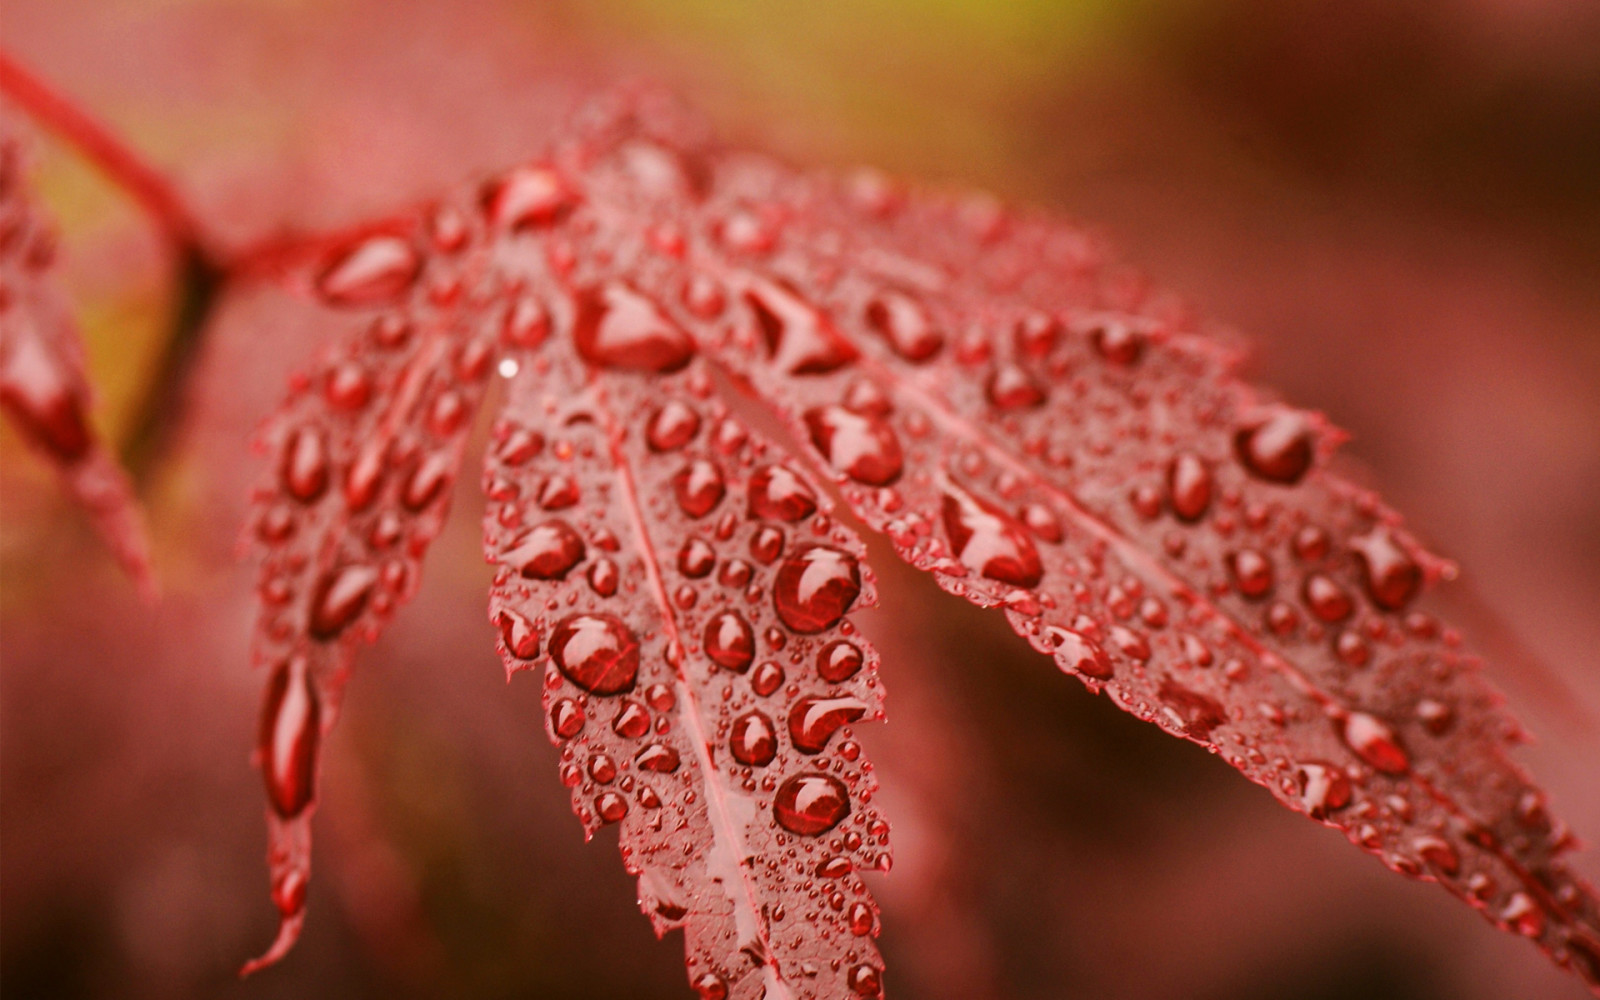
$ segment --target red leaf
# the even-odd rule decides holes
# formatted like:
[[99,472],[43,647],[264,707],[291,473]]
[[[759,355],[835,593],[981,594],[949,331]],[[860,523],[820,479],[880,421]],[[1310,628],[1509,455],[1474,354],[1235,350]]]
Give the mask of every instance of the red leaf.
[[55,237],[44,217],[26,198],[20,140],[0,133],[0,405],[23,438],[55,466],[63,482],[113,554],[149,600],[157,595],[143,522],[126,475],[100,441],[87,419],[90,401],[80,337],[68,309],[48,275],[55,258]]
[[398,605],[416,592],[421,557],[444,523],[452,486],[493,359],[494,333],[460,295],[461,284],[482,269],[482,261],[473,255],[436,254],[423,269],[419,228],[412,226],[363,236],[332,250],[320,264],[313,288],[331,306],[362,309],[349,335],[291,387],[291,395],[261,436],[261,445],[274,456],[269,477],[255,494],[254,534],[263,560],[258,590],[262,604],[253,658],[271,670],[256,757],[267,785],[273,896],[282,916],[278,937],[265,955],[244,967],[247,974],[282,957],[299,935],[310,868],[310,826],[322,736],[333,725],[357,640],[373,638]]

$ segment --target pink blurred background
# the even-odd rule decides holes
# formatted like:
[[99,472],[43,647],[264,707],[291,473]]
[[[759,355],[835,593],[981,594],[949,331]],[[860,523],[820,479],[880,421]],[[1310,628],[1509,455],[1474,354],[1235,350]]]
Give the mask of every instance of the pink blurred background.
[[[620,77],[648,75],[675,85],[731,138],[809,164],[871,164],[933,180],[963,180],[1093,221],[1138,265],[1253,338],[1256,377],[1353,431],[1346,459],[1466,573],[1430,600],[1498,662],[1490,673],[1539,742],[1521,755],[1578,833],[1600,838],[1600,261],[1600,8],[1572,2],[1240,0],[990,4],[978,0],[745,3],[174,0],[7,0],[2,44],[121,129],[234,238],[354,221],[537,151],[581,94]],[[226,300],[193,385],[193,419],[148,495],[166,601],[142,608],[38,465],[5,433],[0,555],[0,982],[8,997],[686,997],[679,941],[654,942],[611,843],[584,844],[541,729],[535,682],[504,684],[485,616],[475,490],[463,489],[418,599],[363,661],[328,757],[307,937],[284,965],[241,985],[233,972],[270,937],[259,778],[248,762],[260,680],[247,665],[252,573],[232,555],[255,465],[241,444],[327,329],[273,292]],[[939,592],[879,550],[885,608],[859,617],[884,654],[891,722],[862,730],[895,822],[896,870],[878,879],[891,998],[1581,998],[1582,986],[1433,887],[1405,881],[1207,757],[1091,697],[989,616]],[[62,147],[40,143],[37,186],[64,228],[65,279],[81,307],[106,432],[124,430],[161,336],[167,264],[147,222]],[[1600,881],[1600,851],[1573,862]]]

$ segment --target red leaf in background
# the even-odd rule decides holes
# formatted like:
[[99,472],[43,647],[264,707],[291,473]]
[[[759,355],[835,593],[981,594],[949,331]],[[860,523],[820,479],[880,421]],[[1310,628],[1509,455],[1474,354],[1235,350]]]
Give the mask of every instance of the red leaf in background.
[[0,122],[0,406],[25,440],[54,464],[65,486],[86,513],[111,552],[148,599],[156,593],[143,522],[126,476],[88,422],[89,394],[79,333],[48,272],[55,259],[55,237],[48,223],[26,197],[22,141]]
[[[319,264],[311,284],[332,306],[385,308],[297,391],[268,438],[277,456],[258,527],[267,544],[261,659],[274,667],[260,751],[274,807],[274,886],[286,923],[266,962],[281,956],[300,926],[317,737],[331,722],[354,635],[371,632],[415,584],[416,559],[434,534],[499,330],[499,370],[513,380],[489,453],[486,551],[499,567],[490,603],[508,673],[543,662],[546,719],[585,830],[621,823],[624,859],[657,931],[685,927],[691,980],[704,996],[872,996],[881,990],[873,908],[851,867],[887,863],[869,768],[840,727],[880,712],[873,655],[850,638],[846,614],[866,588],[858,543],[780,452],[753,436],[741,412],[767,406],[862,519],[951,592],[1004,611],[1019,634],[1129,712],[1209,748],[1288,805],[1337,828],[1399,872],[1436,881],[1594,983],[1600,980],[1600,910],[1558,859],[1572,841],[1506,753],[1519,736],[1453,631],[1409,607],[1423,586],[1449,574],[1378,500],[1327,469],[1339,435],[1319,417],[1265,401],[1232,377],[1232,357],[1178,307],[1115,271],[1082,232],[1047,218],[1013,214],[985,198],[905,191],[875,174],[839,180],[708,147],[654,98],[611,98],[582,116],[577,137],[553,155],[393,228],[374,229]],[[730,380],[756,403],[722,397]]]

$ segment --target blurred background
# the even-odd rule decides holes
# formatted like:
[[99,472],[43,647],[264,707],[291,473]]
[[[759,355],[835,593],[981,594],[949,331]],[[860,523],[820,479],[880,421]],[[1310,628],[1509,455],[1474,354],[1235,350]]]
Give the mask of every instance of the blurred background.
[[[1600,7],[1571,0],[1084,0],[855,0],[848,2],[281,0],[6,0],[0,43],[123,131],[233,239],[355,221],[538,151],[581,95],[623,76],[664,79],[712,117],[724,137],[810,165],[873,165],[929,180],[960,181],[1073,214],[1115,239],[1127,260],[1249,334],[1258,350],[1252,376],[1353,431],[1347,467],[1380,487],[1434,549],[1462,561],[1465,580],[1427,598],[1499,662],[1490,673],[1539,742],[1520,755],[1579,833],[1600,838],[1600,228]],[[166,601],[141,607],[37,461],[6,431],[0,441],[0,983],[8,998],[687,997],[678,939],[655,943],[611,842],[584,844],[542,732],[536,681],[504,684],[487,622],[471,473],[418,599],[363,659],[327,759],[307,935],[286,963],[243,985],[233,972],[271,937],[259,776],[248,764],[260,682],[247,665],[252,572],[233,558],[247,487],[260,470],[240,445],[329,328],[267,291],[224,301],[191,391],[192,420],[147,495]],[[877,879],[890,997],[1253,1000],[1582,998],[1579,984],[1436,888],[1398,878],[1331,832],[1282,809],[1224,765],[1091,697],[989,616],[941,593],[879,550],[884,608],[857,618],[883,651],[892,721],[863,730],[895,822],[895,872]],[[123,432],[163,338],[171,266],[146,219],[63,148],[41,140],[35,186],[64,229],[63,278],[81,309],[105,432]],[[1600,881],[1593,851],[1573,863]]]

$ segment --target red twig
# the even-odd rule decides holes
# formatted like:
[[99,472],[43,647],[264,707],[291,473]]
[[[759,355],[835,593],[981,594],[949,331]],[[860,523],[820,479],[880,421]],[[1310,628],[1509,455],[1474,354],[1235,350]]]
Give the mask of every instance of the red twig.
[[0,91],[18,104],[44,126],[77,149],[143,206],[158,222],[177,245],[204,249],[200,226],[164,176],[146,163],[107,127],[6,54],[0,50]]

